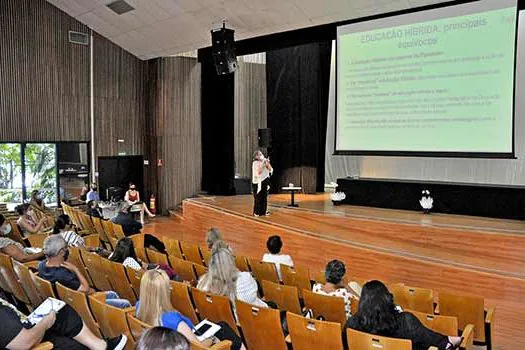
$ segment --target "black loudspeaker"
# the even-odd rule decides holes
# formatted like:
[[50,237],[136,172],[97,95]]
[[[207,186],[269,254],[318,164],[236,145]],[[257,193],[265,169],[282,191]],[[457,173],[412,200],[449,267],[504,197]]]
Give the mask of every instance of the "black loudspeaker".
[[265,128],[261,129],[258,129],[258,146],[262,148],[267,148],[271,147],[272,140],[271,133],[271,129],[269,128]]
[[219,29],[211,31],[212,39],[212,53],[214,64],[218,75],[233,73],[237,68],[237,60],[234,45],[234,30],[223,27]]

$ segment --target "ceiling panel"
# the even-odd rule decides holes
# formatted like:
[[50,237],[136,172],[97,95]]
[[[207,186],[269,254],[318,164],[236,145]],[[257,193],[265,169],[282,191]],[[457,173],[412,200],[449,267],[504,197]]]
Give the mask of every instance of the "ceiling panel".
[[164,56],[169,56],[190,51],[210,45],[210,31],[213,25],[225,19],[230,27],[236,30],[236,39],[242,39],[342,20],[355,18],[443,2],[443,0],[126,0],[135,10],[118,16],[106,7],[113,0],[46,0],[52,4],[142,59],[147,59]]

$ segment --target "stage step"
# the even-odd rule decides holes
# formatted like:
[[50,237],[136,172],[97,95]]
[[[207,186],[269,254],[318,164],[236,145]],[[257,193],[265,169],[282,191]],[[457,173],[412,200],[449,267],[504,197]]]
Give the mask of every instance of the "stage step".
[[179,205],[176,209],[168,210],[169,214],[170,217],[175,219],[180,222],[184,221],[184,218],[182,204],[180,207]]

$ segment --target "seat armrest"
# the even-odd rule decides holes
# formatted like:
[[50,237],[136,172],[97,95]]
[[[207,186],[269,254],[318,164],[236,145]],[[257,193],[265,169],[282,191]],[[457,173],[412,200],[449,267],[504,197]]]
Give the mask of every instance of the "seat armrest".
[[465,350],[470,350],[473,348],[474,334],[474,325],[470,324],[469,324],[464,327],[464,329],[462,335],[463,339],[460,345],[460,349]]
[[29,268],[33,268],[32,269],[38,270],[38,266],[40,262],[41,261],[28,261],[30,262],[26,262],[23,264]]
[[495,310],[494,306],[486,311],[485,312],[485,323],[488,324],[492,324],[494,319]]
[[438,348],[433,346],[431,346],[431,348],[430,346],[428,350],[438,350]]
[[53,343],[49,342],[43,342],[33,347],[32,350],[49,350],[54,348],[54,347]]

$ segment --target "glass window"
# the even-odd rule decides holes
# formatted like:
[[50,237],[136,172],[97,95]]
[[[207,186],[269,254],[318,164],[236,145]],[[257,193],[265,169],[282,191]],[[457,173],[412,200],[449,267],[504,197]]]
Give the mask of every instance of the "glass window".
[[6,203],[9,210],[13,210],[15,206],[21,203],[23,199],[22,190],[22,173],[21,150],[21,144],[5,143],[0,145],[0,203]]
[[54,143],[29,143],[25,145],[24,159],[25,171],[25,182],[27,197],[29,200],[33,190],[38,190],[42,199],[46,205],[54,206],[57,205],[57,175],[56,152],[56,148]]

